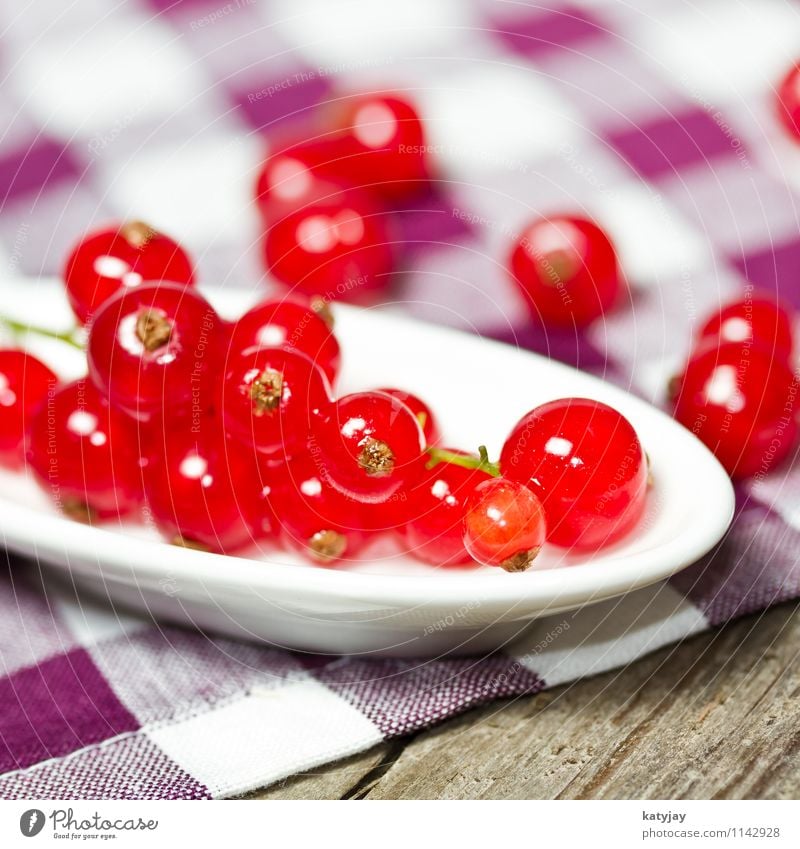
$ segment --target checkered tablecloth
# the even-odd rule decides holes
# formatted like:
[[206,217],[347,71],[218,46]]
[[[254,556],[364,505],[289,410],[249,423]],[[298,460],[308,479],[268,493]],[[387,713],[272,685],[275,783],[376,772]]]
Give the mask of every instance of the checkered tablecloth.
[[[198,259],[202,280],[228,286],[267,285],[258,258],[258,226],[250,201],[252,178],[271,136],[305,122],[316,104],[357,89],[404,90],[418,103],[442,168],[437,190],[395,216],[405,250],[392,297],[417,315],[514,342],[593,371],[661,404],[665,382],[688,349],[693,325],[712,307],[751,284],[800,307],[799,151],[779,129],[771,100],[775,81],[800,52],[800,8],[787,0],[736,0],[540,3],[445,0],[230,0],[136,0],[128,3],[46,0],[25,6],[0,4],[0,266],[13,276],[56,274],[68,245],[89,226],[135,214],[185,242]],[[525,694],[631,662],[646,652],[736,617],[800,595],[800,468],[796,465],[740,487],[735,524],[717,552],[664,584],[577,612],[540,621],[521,642],[490,658],[424,662],[311,657],[180,631],[87,605],[40,585],[37,564],[10,559],[0,589],[0,798],[200,798],[232,795],[424,727],[492,698]],[[553,334],[531,324],[503,269],[508,243],[528,217],[557,210],[588,212],[606,225],[617,241],[631,286],[632,301],[582,334]]]

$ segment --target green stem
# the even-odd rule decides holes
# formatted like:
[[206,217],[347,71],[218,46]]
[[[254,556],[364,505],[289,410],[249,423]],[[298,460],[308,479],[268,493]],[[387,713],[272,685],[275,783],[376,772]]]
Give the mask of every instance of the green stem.
[[5,325],[16,337],[28,333],[33,333],[40,336],[56,339],[83,351],[83,344],[75,338],[75,331],[59,332],[36,326],[32,326],[5,316],[0,316],[0,324]]
[[481,445],[478,450],[478,456],[459,453],[436,447],[430,447],[426,450],[430,458],[426,465],[429,469],[442,462],[450,463],[469,469],[480,469],[495,477],[500,475],[499,465],[490,460],[486,446]]

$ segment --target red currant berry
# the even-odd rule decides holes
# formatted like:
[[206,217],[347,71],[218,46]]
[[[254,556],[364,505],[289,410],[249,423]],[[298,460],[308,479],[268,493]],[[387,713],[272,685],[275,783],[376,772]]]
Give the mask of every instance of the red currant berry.
[[404,390],[393,388],[382,388],[377,391],[388,394],[404,403],[418,419],[428,446],[432,446],[440,442],[441,436],[437,422],[429,406],[418,397]]
[[[430,469],[417,486],[412,489],[409,496],[410,504],[408,521],[398,529],[409,553],[427,563],[438,566],[462,565],[472,563],[473,559],[464,546],[464,522],[467,499],[478,484],[493,478],[483,469],[465,467],[449,462],[439,462]],[[450,453],[468,455],[451,449]]]
[[105,303],[97,312],[90,328],[87,352],[90,376],[97,387],[111,402],[138,417],[146,417],[167,404],[180,405],[190,400],[197,408],[209,406],[212,378],[220,361],[227,336],[224,324],[207,301],[194,291],[176,284],[146,285],[121,293]]
[[351,558],[360,551],[370,536],[365,529],[366,522],[362,514],[362,505],[334,489],[316,467],[313,455],[305,454],[277,468],[269,500],[273,510],[275,525],[280,527],[282,537],[288,545],[300,551],[313,561],[325,565],[331,565]]
[[467,498],[463,524],[463,540],[465,548],[474,559],[486,565],[499,566],[510,572],[519,572],[528,569],[544,544],[546,536],[546,524],[544,511],[541,503],[535,494],[523,484],[500,477],[489,479],[478,484]]
[[133,221],[92,233],[82,239],[73,250],[68,260],[64,273],[68,297],[73,310],[80,321],[86,323],[99,306],[120,290],[138,286],[147,281],[165,281],[186,285],[194,283],[194,271],[192,263],[183,249],[171,239],[139,221]]
[[269,155],[260,171],[256,183],[255,194],[259,209],[267,221],[272,221],[315,200],[319,200],[343,191],[344,187],[330,180],[331,163],[338,158],[335,141],[322,140],[289,145]]
[[263,484],[253,452],[230,449],[218,416],[204,412],[198,417],[164,410],[164,415],[148,425],[149,434],[144,479],[145,494],[152,518],[165,537],[174,543],[222,553],[230,553],[252,544],[266,529],[262,496]]
[[614,543],[630,531],[640,519],[645,505],[648,473],[646,457],[635,430],[625,417],[607,405],[589,399],[567,398],[543,404],[524,416],[515,427],[503,446],[500,462],[501,474],[531,488],[541,499],[548,521],[548,541],[560,546],[581,549],[594,549]]
[[718,345],[712,341],[693,354],[676,388],[675,413],[677,420],[701,439],[733,477],[742,478],[777,465],[792,452],[798,437],[794,410],[797,388],[793,373],[783,360],[771,356],[769,351],[748,343],[725,343]]
[[332,196],[312,202],[289,213],[272,224],[266,234],[264,244],[266,268],[280,281],[303,292],[351,301],[363,300],[386,287],[393,265],[392,251],[386,225],[380,211],[362,197],[349,194]]
[[263,453],[277,459],[287,458],[305,450],[313,427],[318,420],[328,416],[332,407],[329,385],[322,371],[304,353],[276,348],[250,348],[229,360],[223,382],[222,408],[227,432]]
[[775,355],[788,360],[792,355],[793,341],[792,316],[774,300],[764,297],[751,298],[747,297],[729,304],[719,310],[700,329],[698,337],[701,341],[708,339],[717,339],[720,343],[731,342],[737,343],[754,342]]
[[299,299],[288,299],[262,302],[243,315],[234,326],[231,337],[231,350],[236,352],[255,347],[283,348],[305,354],[323,371],[330,382],[334,382],[338,372],[341,357],[339,344],[329,325],[310,304]]
[[49,491],[58,507],[71,517],[87,521],[126,514],[140,506],[142,494],[139,436],[136,422],[109,405],[89,381],[82,379],[62,387],[39,408],[29,422],[29,446],[27,456],[30,466],[45,490]]
[[27,423],[34,411],[54,392],[58,381],[56,375],[36,357],[16,349],[0,349],[0,464],[13,468],[19,467],[22,463],[25,451],[24,444]]
[[800,62],[791,67],[781,81],[777,90],[777,106],[778,116],[795,141],[800,140]]
[[323,166],[323,172],[346,180],[354,186],[362,187],[387,200],[394,200],[418,192],[430,176],[426,153],[425,136],[421,119],[413,105],[407,100],[395,95],[369,94],[352,99],[341,111],[335,124],[340,133],[339,144],[340,152]]
[[402,488],[413,484],[424,472],[424,437],[418,421],[410,409],[397,399],[384,393],[374,391],[357,393],[343,397],[334,405],[330,418],[315,429],[312,447],[320,452],[320,472],[336,489],[358,500],[375,503],[387,501]]
[[614,247],[605,232],[591,221],[575,217],[562,216],[536,220],[526,228],[513,249],[510,262],[512,276],[528,299],[532,312],[548,324],[567,327],[584,326],[600,316],[615,304],[623,287],[622,277]]

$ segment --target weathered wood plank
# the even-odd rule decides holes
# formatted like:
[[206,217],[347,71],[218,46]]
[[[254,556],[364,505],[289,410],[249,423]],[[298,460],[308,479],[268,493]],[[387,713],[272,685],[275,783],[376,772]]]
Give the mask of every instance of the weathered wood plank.
[[669,798],[735,797],[796,798],[800,792],[800,607],[787,605],[662,651],[623,670],[514,702],[492,705],[441,726],[413,741],[366,797],[371,798]]
[[786,605],[659,652],[624,669],[534,696],[493,704],[446,723],[407,742],[384,744],[366,753],[254,794],[252,798],[710,798],[797,798],[800,793],[800,605]]

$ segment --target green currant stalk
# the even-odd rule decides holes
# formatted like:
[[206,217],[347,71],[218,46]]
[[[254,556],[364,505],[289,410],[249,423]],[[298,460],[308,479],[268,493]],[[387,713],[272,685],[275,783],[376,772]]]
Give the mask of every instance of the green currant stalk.
[[56,339],[72,346],[79,350],[83,350],[84,346],[80,340],[76,337],[76,330],[61,332],[55,331],[18,321],[5,316],[0,316],[0,324],[4,325],[16,338],[27,333],[31,333],[49,338]]
[[430,458],[425,465],[429,470],[439,463],[446,462],[469,469],[479,469],[495,477],[500,477],[499,464],[490,460],[486,446],[480,445],[478,451],[478,456],[461,454],[436,447],[430,447],[426,450]]

